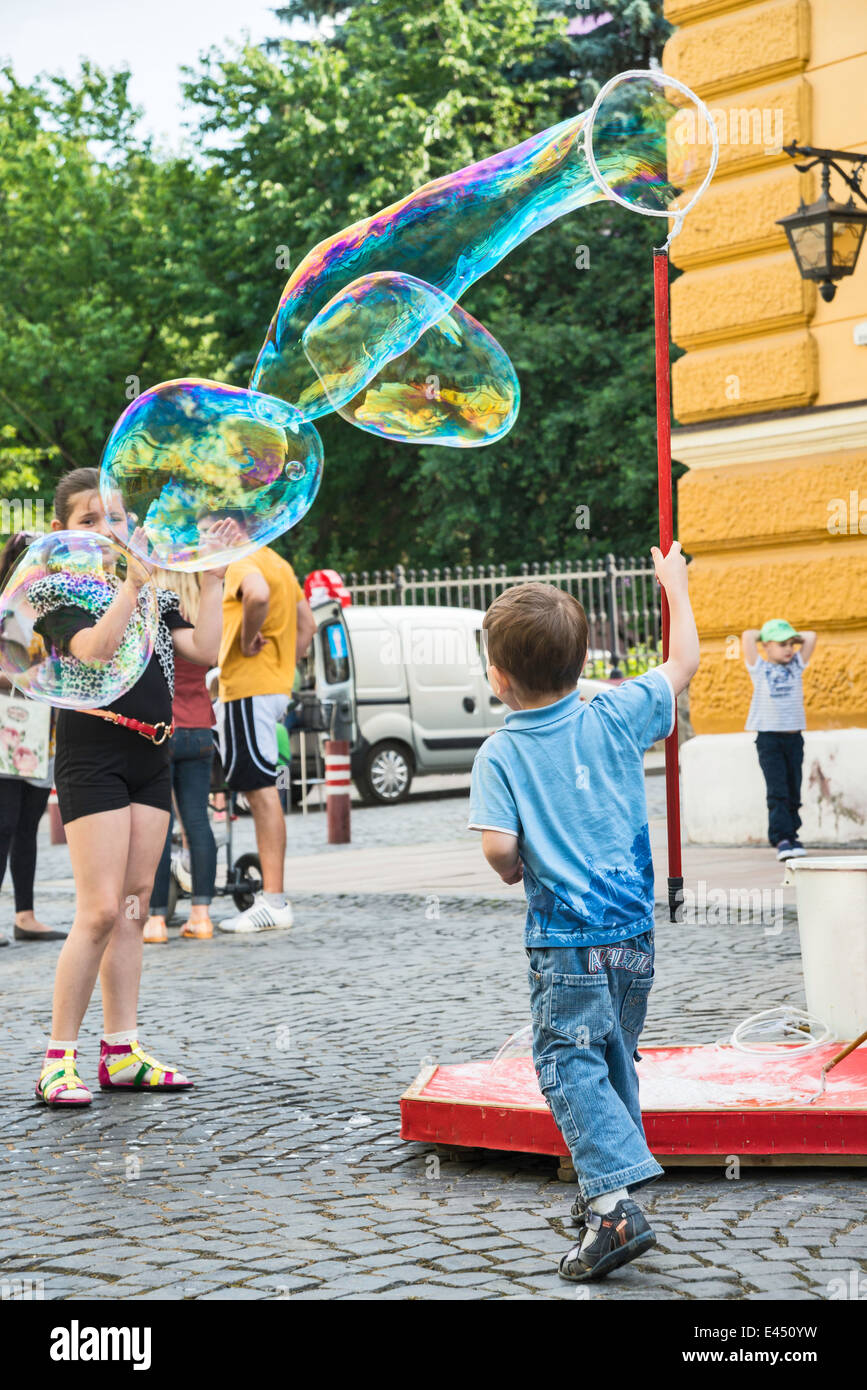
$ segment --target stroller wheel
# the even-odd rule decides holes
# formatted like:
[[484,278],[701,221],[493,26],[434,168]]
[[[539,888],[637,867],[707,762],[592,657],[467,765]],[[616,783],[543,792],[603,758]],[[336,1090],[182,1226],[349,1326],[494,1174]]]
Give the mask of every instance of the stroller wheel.
[[239,910],[243,911],[252,906],[256,893],[262,890],[262,874],[259,856],[254,853],[245,853],[236,860],[232,870],[232,881],[235,885],[232,892],[232,897]]

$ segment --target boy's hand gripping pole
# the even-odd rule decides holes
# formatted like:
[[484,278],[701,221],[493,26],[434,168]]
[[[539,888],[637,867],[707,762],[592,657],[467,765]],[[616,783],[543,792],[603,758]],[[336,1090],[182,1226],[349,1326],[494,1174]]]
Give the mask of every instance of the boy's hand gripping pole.
[[[659,547],[664,557],[673,544],[673,498],[671,464],[670,364],[669,341],[669,266],[667,246],[654,249],[654,291],[659,518]],[[665,761],[668,861],[668,894],[670,921],[675,922],[683,902],[683,880],[682,876],[677,714],[675,705],[674,728],[665,742]],[[663,588],[661,598],[663,661],[669,656],[670,612],[666,594]]]

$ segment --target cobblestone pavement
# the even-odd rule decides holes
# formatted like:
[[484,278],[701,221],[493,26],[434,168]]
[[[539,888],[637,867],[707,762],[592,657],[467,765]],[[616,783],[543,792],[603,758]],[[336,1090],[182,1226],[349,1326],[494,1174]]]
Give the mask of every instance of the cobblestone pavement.
[[[1,1280],[42,1280],[45,1297],[477,1299],[481,1298],[816,1299],[867,1294],[863,1180],[854,1169],[742,1170],[739,1180],[726,1180],[721,1170],[674,1168],[642,1197],[659,1239],[658,1248],[607,1282],[577,1291],[556,1276],[556,1259],[570,1241],[568,1211],[575,1189],[556,1181],[554,1160],[492,1154],[460,1162],[440,1161],[429,1148],[399,1141],[398,1097],[426,1059],[463,1060],[488,1056],[527,1018],[520,912],[514,905],[442,900],[439,919],[429,920],[421,898],[322,898],[305,900],[292,932],[171,944],[146,950],[141,1031],[148,1047],[193,1073],[197,1089],[181,1096],[97,1095],[92,1108],[75,1114],[52,1113],[31,1099],[48,1010],[56,945],[12,946],[0,954],[4,998],[2,1124],[4,1162]],[[644,1041],[710,1041],[755,1008],[786,999],[802,1003],[796,928],[788,923],[777,936],[752,927],[671,927],[660,922],[658,976]],[[82,1035],[82,1072],[94,1082],[100,1017],[94,1004]],[[72,901],[55,893],[50,917],[68,920]]]
[[[432,843],[465,836],[468,816],[468,778],[456,777],[420,778],[413,784],[414,792],[407,801],[395,807],[353,805],[351,815],[352,844],[355,849]],[[343,847],[327,845],[325,820],[314,797],[311,812],[305,817],[297,807],[287,818],[287,852],[289,857],[314,853],[340,854]],[[46,819],[40,835],[39,854],[39,878],[50,881],[67,880],[71,887],[71,872],[67,847],[49,845]],[[651,774],[645,780],[649,817],[657,820],[665,815],[665,777]],[[233,822],[233,856],[255,849],[255,837],[251,817],[242,815]],[[8,920],[11,915],[11,897],[7,880],[0,904],[10,904]],[[452,785],[459,789],[458,795],[444,795],[440,789]],[[37,911],[42,912],[43,903],[37,887]],[[434,794],[425,790],[428,783],[439,789]],[[56,920],[49,915],[44,920]]]

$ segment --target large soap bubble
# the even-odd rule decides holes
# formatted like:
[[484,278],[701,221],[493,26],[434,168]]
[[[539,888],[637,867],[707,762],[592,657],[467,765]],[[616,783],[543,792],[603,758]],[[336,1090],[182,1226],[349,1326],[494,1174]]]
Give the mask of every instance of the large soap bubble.
[[392,273],[378,273],[356,279],[322,309],[304,333],[303,345],[334,410],[350,422],[371,433],[402,442],[444,444],[459,448],[488,444],[508,433],[517,416],[521,396],[517,377],[508,355],[484,327],[437,289],[414,277]]
[[[116,423],[103,452],[100,489],[108,517],[122,515],[122,521],[109,521],[116,534],[143,558],[167,569],[190,571],[219,567],[253,552],[296,524],[311,507],[321,480],[323,456],[319,433],[289,403],[262,394],[197,378],[161,383],[136,398]],[[236,527],[219,526],[230,519]]]
[[82,612],[91,627],[107,610],[133,565],[141,573],[140,563],[113,540],[91,531],[56,531],[37,539],[20,557],[0,595],[0,669],[17,688],[34,699],[67,709],[101,707],[115,700],[138,681],[152,655],[158,624],[157,599],[151,582],[145,583],[139,592],[137,608],[131,616],[115,654],[109,660],[86,663],[69,654],[68,643],[81,626]]

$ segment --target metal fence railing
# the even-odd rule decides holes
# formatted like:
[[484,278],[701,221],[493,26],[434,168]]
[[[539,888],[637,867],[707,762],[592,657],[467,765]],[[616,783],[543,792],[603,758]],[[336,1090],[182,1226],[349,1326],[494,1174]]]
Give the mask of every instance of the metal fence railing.
[[367,605],[440,605],[486,609],[497,595],[510,586],[534,579],[553,584],[573,594],[586,610],[589,629],[589,655],[585,674],[602,676],[617,668],[624,674],[635,674],[661,661],[661,621],[660,592],[651,563],[631,557],[608,555],[603,560],[524,564],[510,571],[505,565],[449,566],[417,569],[396,565],[392,570],[350,573],[345,581],[355,603]]

